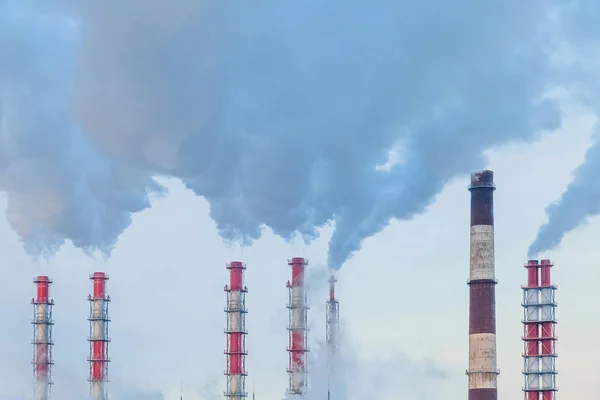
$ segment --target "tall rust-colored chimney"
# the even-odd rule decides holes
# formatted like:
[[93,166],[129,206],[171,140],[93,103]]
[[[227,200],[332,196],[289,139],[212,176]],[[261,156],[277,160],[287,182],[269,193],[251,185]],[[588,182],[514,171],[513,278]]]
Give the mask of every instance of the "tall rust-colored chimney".
[[471,175],[471,184],[469,188],[471,195],[470,276],[468,282],[470,289],[469,342],[468,400],[497,400],[497,374],[495,295],[495,285],[494,232],[493,193],[495,189],[492,171],[484,170]]

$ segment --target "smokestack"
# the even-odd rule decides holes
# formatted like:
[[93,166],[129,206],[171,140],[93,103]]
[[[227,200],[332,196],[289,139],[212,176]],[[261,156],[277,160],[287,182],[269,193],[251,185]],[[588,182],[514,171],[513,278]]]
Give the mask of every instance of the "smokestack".
[[495,286],[497,282],[495,278],[494,237],[493,193],[495,189],[492,171],[486,170],[471,174],[471,184],[469,188],[471,197],[470,277],[468,282],[470,289],[469,342],[468,400],[497,400],[497,371],[495,296]]
[[336,375],[336,357],[339,350],[339,303],[335,296],[335,284],[337,281],[333,274],[331,275],[329,281],[329,299],[326,303],[326,334],[327,356],[327,367],[328,389],[328,399],[330,398],[331,380]]
[[528,280],[527,285],[522,286],[523,291],[524,327],[524,371],[523,369],[525,400],[554,400],[557,389],[556,384],[556,363],[555,340],[556,342],[555,327],[556,322],[555,311],[557,305],[555,298],[556,286],[551,283],[550,274],[550,269],[553,265],[550,260],[541,260],[541,264],[536,260],[529,260],[525,266],[528,271]]
[[307,304],[307,293],[305,283],[305,269],[308,262],[303,258],[297,257],[288,262],[292,269],[292,281],[286,283],[289,290],[289,301],[287,307],[289,310],[289,323],[288,327],[289,335],[289,345],[287,349],[289,356],[289,366],[287,371],[289,374],[289,381],[288,394],[301,396],[306,393],[307,383],[306,357],[308,352],[307,339],[307,312],[309,308]]
[[31,301],[34,307],[34,316],[32,321],[33,329],[33,371],[35,383],[34,388],[34,400],[50,400],[52,380],[51,382],[52,350],[53,343],[52,338],[52,327],[53,325],[52,312],[54,301],[49,298],[49,288],[52,282],[47,276],[39,276],[33,280],[37,287],[37,297]]
[[108,327],[110,320],[108,314],[108,305],[111,297],[106,295],[106,281],[110,278],[104,272],[96,272],[89,276],[93,284],[93,295],[87,297],[90,304],[90,314],[88,319],[90,322],[90,336],[88,340],[90,344],[90,356],[88,360],[90,364],[90,376],[89,378],[91,394],[93,400],[108,400],[106,384],[108,382],[108,364],[110,360],[108,356],[108,344],[110,341],[108,335]]
[[231,400],[241,400],[247,396],[245,389],[245,378],[247,375],[245,368],[245,357],[247,353],[245,350],[245,338],[247,333],[245,323],[245,318],[247,311],[245,307],[245,296],[247,289],[243,284],[243,272],[246,268],[242,262],[234,261],[227,265],[227,268],[230,272],[230,285],[224,287],[227,294],[227,306],[225,309],[227,316],[227,327],[225,332],[227,336],[226,351],[226,369],[225,373],[227,383],[226,390],[224,393],[225,397]]

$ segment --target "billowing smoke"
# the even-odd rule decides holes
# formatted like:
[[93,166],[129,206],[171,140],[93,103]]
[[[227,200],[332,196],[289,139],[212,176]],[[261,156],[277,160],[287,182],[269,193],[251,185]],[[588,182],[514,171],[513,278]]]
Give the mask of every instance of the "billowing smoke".
[[[588,150],[582,163],[574,172],[573,178],[563,194],[554,202],[546,208],[547,222],[541,226],[534,241],[529,248],[529,257],[534,258],[544,251],[555,249],[562,241],[565,235],[587,222],[588,218],[600,214],[600,181],[596,178],[600,170],[600,122],[597,122],[593,136],[593,144]],[[583,102],[591,108],[596,110],[596,114],[600,117],[600,100],[598,96],[600,89],[600,82],[598,72],[600,68],[600,52],[598,52],[598,43],[600,39],[600,31],[596,22],[600,19],[600,3],[592,0],[578,0],[575,7],[569,9],[568,18],[563,18],[565,35],[569,38],[570,61],[576,66],[576,75],[571,77],[570,81],[579,94],[578,100]]]
[[[299,234],[307,243],[318,236],[318,227],[334,222],[335,229],[329,246],[329,267],[337,270],[368,237],[382,230],[391,219],[409,219],[423,212],[450,179],[484,166],[486,149],[514,140],[533,140],[541,131],[556,129],[560,123],[556,103],[543,97],[549,85],[552,20],[548,9],[553,0],[454,1],[451,6],[438,0],[415,2],[344,0],[289,2],[262,0],[250,2],[182,0],[149,2],[144,0],[67,1],[74,23],[56,12],[39,19],[38,0],[8,2],[20,12],[1,12],[0,32],[20,32],[19,43],[0,41],[0,78],[2,125],[0,136],[0,188],[10,196],[7,217],[32,254],[56,250],[67,238],[80,248],[109,252],[135,213],[149,206],[149,194],[164,191],[152,178],[157,175],[175,176],[210,203],[211,214],[223,239],[250,245],[266,226],[287,240]],[[388,163],[389,152],[397,148],[397,163]]]
[[149,206],[147,192],[163,190],[148,174],[120,166],[120,161],[106,158],[94,151],[69,112],[77,54],[79,36],[74,22],[51,5],[52,1],[25,0],[0,2],[0,189],[8,194],[7,220],[23,240],[26,250],[33,255],[53,254],[68,238],[76,246],[88,251],[99,250],[109,254],[118,237],[131,222],[131,214]]
[[546,212],[548,220],[539,230],[535,241],[530,245],[528,253],[530,258],[534,258],[543,251],[554,249],[560,244],[566,234],[580,226],[590,217],[600,214],[600,182],[597,178],[600,166],[600,128],[597,128],[595,134],[595,142],[587,152],[584,162],[578,167],[574,174],[574,178],[558,201],[547,207]]

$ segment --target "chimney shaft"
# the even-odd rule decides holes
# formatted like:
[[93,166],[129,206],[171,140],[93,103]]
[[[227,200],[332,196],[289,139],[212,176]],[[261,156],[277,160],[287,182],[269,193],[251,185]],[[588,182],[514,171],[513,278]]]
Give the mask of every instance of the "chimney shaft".
[[330,289],[330,295],[329,299],[326,303],[326,333],[327,355],[328,372],[332,373],[335,365],[334,360],[339,349],[339,302],[335,297],[335,284],[338,280],[332,274],[329,279]]
[[225,309],[227,316],[227,324],[226,333],[227,337],[226,352],[226,389],[224,394],[227,400],[243,400],[247,395],[245,388],[245,379],[247,374],[245,368],[245,358],[246,354],[245,345],[245,338],[247,333],[245,323],[245,318],[247,311],[245,307],[245,296],[247,292],[247,288],[243,285],[243,273],[246,267],[241,261],[234,261],[226,266],[230,273],[230,285],[224,287],[227,294],[227,306]]
[[525,400],[554,400],[557,389],[556,382],[557,376],[555,343],[557,339],[555,332],[556,319],[555,315],[557,304],[555,298],[556,286],[551,283],[550,274],[550,269],[553,265],[550,260],[545,259],[540,262],[536,260],[529,260],[525,265],[528,271],[528,283],[522,286],[523,294],[522,305],[524,309],[523,323],[524,327],[524,351],[523,355],[524,361],[524,384]]
[[95,272],[89,277],[93,284],[93,295],[88,296],[88,300],[90,304],[90,314],[88,318],[90,325],[90,335],[88,339],[90,346],[90,356],[88,359],[90,366],[90,375],[89,377],[91,396],[93,400],[107,400],[108,398],[106,383],[108,382],[108,364],[110,360],[108,356],[108,345],[110,341],[108,335],[108,328],[110,320],[108,313],[108,305],[111,297],[106,295],[106,283],[109,278],[104,272]]
[[303,258],[297,257],[288,262],[292,269],[292,281],[287,283],[289,291],[289,301],[287,307],[289,310],[289,322],[288,326],[289,338],[289,345],[287,349],[289,356],[289,365],[288,369],[289,377],[289,382],[288,393],[293,396],[302,396],[306,393],[307,383],[307,377],[306,364],[308,348],[307,343],[307,313],[308,309],[307,300],[307,293],[305,283],[305,272],[307,261]]
[[337,357],[339,350],[339,303],[335,296],[335,284],[337,280],[334,275],[331,275],[329,280],[330,288],[330,292],[329,299],[326,303],[326,334],[327,358],[328,400],[330,398],[332,382],[338,382],[338,369]]
[[468,400],[497,400],[497,374],[495,296],[495,284],[494,232],[493,193],[495,189],[492,171],[484,170],[471,175],[471,184],[469,188],[471,195],[470,269],[469,285],[470,289],[469,342]]
[[51,367],[53,363],[52,358],[52,328],[53,324],[52,311],[54,303],[49,297],[49,289],[52,282],[47,276],[38,276],[34,281],[37,287],[37,297],[31,301],[34,307],[34,316],[32,322],[34,333],[32,344],[34,348],[33,359],[33,366],[35,383],[34,388],[34,400],[49,400],[51,396]]

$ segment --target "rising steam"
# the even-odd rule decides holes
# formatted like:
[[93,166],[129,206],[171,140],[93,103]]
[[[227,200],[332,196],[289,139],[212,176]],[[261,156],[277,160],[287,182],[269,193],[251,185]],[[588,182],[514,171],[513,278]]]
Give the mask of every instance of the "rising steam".
[[[587,222],[589,218],[600,214],[600,181],[597,176],[600,171],[600,122],[597,122],[593,136],[593,144],[588,150],[582,163],[574,172],[574,177],[560,198],[546,208],[547,222],[541,226],[534,241],[530,246],[528,252],[530,258],[535,258],[544,251],[555,249],[562,241],[565,235]],[[575,74],[569,78],[578,92],[584,87],[583,95],[578,100],[582,101],[590,108],[596,111],[596,116],[600,115],[600,106],[597,95],[600,91],[600,83],[598,72],[600,68],[600,54],[598,50],[598,41],[600,37],[600,30],[597,23],[600,19],[600,3],[593,0],[578,0],[575,7],[568,8],[563,19],[563,30],[569,39],[571,58],[570,62],[576,65]]]
[[108,254],[115,244],[118,236],[131,223],[131,213],[140,211],[150,205],[146,193],[163,190],[146,172],[140,173],[130,167],[124,168],[119,160],[106,158],[94,150],[69,114],[69,110],[78,44],[78,36],[73,22],[50,6],[51,2],[26,0],[13,2],[5,1],[0,3],[0,189],[8,194],[7,220],[23,240],[27,251],[34,255],[53,254],[68,238],[76,246],[88,251],[99,250]]
[[[101,250],[108,254],[134,214],[150,206],[149,195],[165,191],[152,178],[157,175],[175,176],[210,203],[211,214],[223,239],[248,245],[260,237],[264,225],[287,240],[299,234],[308,242],[318,236],[318,228],[333,221],[335,228],[329,247],[329,268],[339,269],[366,238],[381,231],[391,219],[409,219],[423,212],[450,179],[485,165],[484,150],[514,140],[533,140],[541,131],[556,129],[560,123],[556,103],[541,98],[548,88],[548,3],[543,0],[457,0],[451,4],[434,0],[416,2],[344,0],[288,2],[261,0],[252,2],[183,0],[147,2],[143,0],[65,1],[61,10],[50,1],[22,0],[0,4],[0,39],[9,35],[16,40],[0,40],[0,189],[8,194],[7,218],[31,254],[53,253],[67,240],[88,251]],[[389,168],[381,168],[393,148],[401,148],[403,157]]]
[[[353,344],[347,340],[342,340],[335,370],[330,373],[328,378],[326,356],[326,346],[324,342],[317,342],[308,355],[309,385],[308,392],[304,395],[303,400],[326,400],[329,388],[332,400],[377,399],[395,399],[400,400],[429,399],[443,396],[448,374],[445,368],[430,360],[416,360],[403,356],[399,356],[389,359],[378,357],[359,359]],[[294,400],[295,396],[284,395],[283,400]],[[341,327],[342,338],[345,330],[342,322]]]
[[595,133],[595,142],[587,152],[584,161],[575,171],[573,179],[559,200],[547,207],[546,212],[549,220],[539,229],[536,239],[530,246],[528,252],[529,258],[536,258],[540,252],[556,248],[561,242],[566,234],[580,226],[590,217],[600,214],[600,181],[598,175],[600,168],[600,126]]

